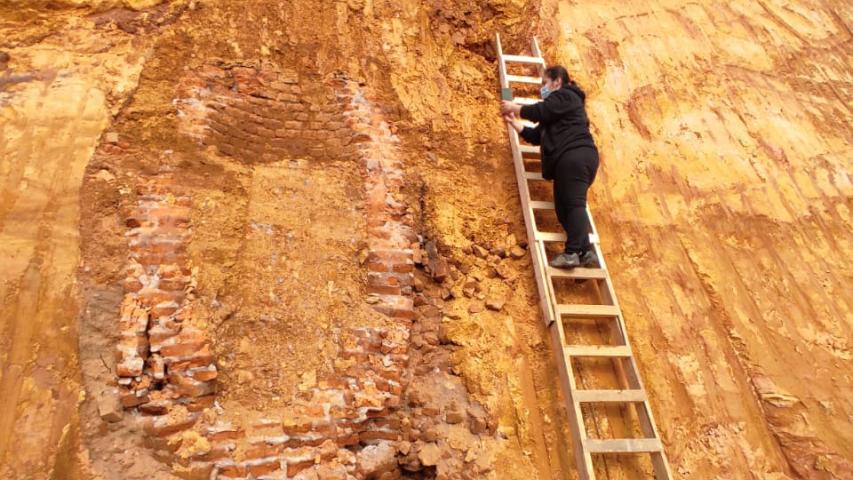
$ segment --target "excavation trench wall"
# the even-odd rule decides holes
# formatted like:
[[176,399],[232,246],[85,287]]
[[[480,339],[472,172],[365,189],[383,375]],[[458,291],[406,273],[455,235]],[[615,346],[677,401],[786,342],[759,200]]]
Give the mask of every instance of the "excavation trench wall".
[[[453,346],[442,346],[438,334],[441,309],[428,299],[421,281],[415,306],[415,264],[444,279],[448,265],[434,249],[424,253],[416,214],[421,205],[404,187],[407,183],[398,139],[368,89],[337,75],[324,81],[268,66],[222,68],[206,64],[178,81],[176,131],[204,152],[205,160],[235,173],[217,178],[231,188],[216,192],[205,183],[211,172],[186,166],[193,153],[168,150],[155,159],[133,145],[132,134],[120,128],[106,134],[94,157],[91,192],[118,199],[111,207],[92,212],[101,224],[118,222],[125,228],[103,231],[115,244],[114,256],[126,255],[120,271],[101,254],[92,276],[121,274],[124,294],[118,306],[118,291],[93,287],[93,304],[83,325],[84,361],[105,366],[83,372],[99,418],[113,423],[108,434],[101,429],[86,431],[90,445],[129,442],[148,451],[133,461],[132,476],[166,471],[185,478],[312,478],[365,478],[369,476],[432,475],[461,469],[467,451],[493,450],[495,427],[483,406],[470,398],[459,378],[451,373],[448,357]],[[241,229],[232,244],[223,238],[221,205],[228,203]],[[94,458],[97,471],[108,471],[118,459],[98,454]],[[206,267],[211,255],[221,256],[220,272]],[[480,459],[474,471],[489,472],[495,465]],[[456,441],[451,448],[441,430],[452,430]],[[330,169],[342,170],[343,179],[322,173]],[[439,382],[442,396],[429,391]],[[410,363],[410,337],[416,355]],[[103,350],[112,348],[114,361]]]
[[[0,473],[11,478],[118,478],[171,478],[177,475],[367,475],[368,471],[428,478],[574,478],[573,458],[551,353],[540,319],[504,127],[498,117],[493,33],[500,30],[507,52],[522,52],[536,33],[549,61],[564,63],[583,87],[603,163],[590,197],[604,249],[674,473],[679,478],[846,478],[851,468],[850,294],[850,143],[850,7],[844,2],[594,3],[524,2],[294,2],[120,1],[31,3],[0,8],[0,396]],[[635,428],[632,413],[615,407],[591,412],[590,435],[621,436]],[[599,478],[644,478],[650,466],[640,460],[596,458]],[[585,385],[613,381],[611,368],[581,364],[578,379]],[[566,300],[590,301],[590,290],[572,283],[559,289]],[[578,339],[599,340],[600,330],[578,328]],[[382,375],[399,371],[399,390]],[[358,408],[377,408],[364,420]]]

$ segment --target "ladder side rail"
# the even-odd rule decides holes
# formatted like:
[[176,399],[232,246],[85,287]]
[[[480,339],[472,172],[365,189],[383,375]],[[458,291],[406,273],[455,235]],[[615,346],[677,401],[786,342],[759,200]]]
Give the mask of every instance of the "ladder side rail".
[[550,327],[552,340],[552,345],[557,357],[557,365],[560,377],[561,388],[564,394],[565,407],[569,416],[569,428],[572,438],[572,447],[575,458],[578,476],[579,480],[595,480],[595,472],[591,454],[585,446],[587,437],[581,403],[577,401],[574,394],[577,388],[571,360],[566,353],[565,342],[565,334],[562,320],[558,318]]
[[[617,327],[619,331],[617,333],[622,344],[630,348],[625,322],[618,301],[609,271],[606,265],[600,242],[600,237],[590,209],[587,205],[587,212],[590,222],[591,232],[599,241],[593,244],[599,260],[599,267],[605,271],[605,281],[606,289],[602,293],[606,295],[605,300],[619,309]],[[644,391],[645,389],[632,351],[630,358],[616,361],[622,382]],[[652,412],[650,402],[648,398],[638,406],[637,412],[644,435],[654,438],[660,438]],[[670,469],[663,447],[659,452],[651,456],[656,480],[667,480],[673,478]],[[531,42],[531,47],[534,55],[542,57],[537,38],[534,36]],[[630,364],[627,372],[622,367],[624,360]],[[540,65],[540,74],[543,69]]]
[[[647,395],[646,400],[635,407],[637,413],[641,431],[646,438],[654,438],[660,440],[662,448],[652,456],[652,462],[655,473],[656,480],[667,480],[672,478],[671,472],[660,435],[652,412],[650,400]],[[627,362],[629,368],[622,370],[623,374],[627,375],[627,379],[641,390],[646,391],[639,373],[638,366],[633,355],[620,361],[617,363]]]
[[506,66],[504,61],[502,47],[499,33],[496,33],[496,50],[498,59],[500,87],[502,88],[508,88],[509,84],[507,78]]
[[[590,226],[590,230],[589,234],[595,236],[598,240],[598,242],[593,242],[593,245],[595,245],[595,249],[599,259],[600,268],[607,269],[605,260],[601,251],[600,242],[600,236],[597,229],[591,210],[588,203],[586,207],[586,212],[588,217]],[[613,299],[615,302],[615,294]],[[619,304],[613,303],[617,306]]]
[[[600,243],[595,243],[594,247],[600,263],[600,267],[605,269],[604,289],[599,289],[604,301],[618,307],[620,312],[615,326],[616,342],[631,348],[626,326],[618,301],[610,274],[605,262]],[[614,362],[621,386],[625,388],[635,389],[646,391],[638,369],[636,360],[632,353],[630,357],[619,359]],[[636,406],[640,428],[645,438],[661,439],[652,413],[649,398]],[[667,480],[673,478],[664,449],[662,447],[659,452],[652,453],[652,463],[656,480]],[[589,219],[591,233],[600,239],[600,237],[590,209],[587,205],[587,214]]]
[[[616,340],[630,348],[630,344],[626,326],[618,301],[609,270],[606,265],[600,243],[595,243],[594,247],[600,263],[600,267],[605,270],[606,276],[604,280],[605,288],[602,292],[603,300],[619,308],[620,313],[617,318],[616,331]],[[637,389],[646,391],[633,353],[630,357],[615,361],[617,373],[623,388]],[[650,401],[648,398],[636,407],[639,422],[643,435],[648,438],[661,438],[655,422],[651,407]],[[659,452],[652,454],[652,462],[655,473],[655,478],[659,480],[667,480],[672,478],[669,464],[663,447]],[[589,205],[587,205],[587,214],[589,219],[591,233],[601,240]]]
[[547,259],[544,248],[544,242],[536,241],[534,228],[535,222],[533,211],[529,205],[529,194],[524,173],[523,161],[518,146],[518,134],[509,124],[507,128],[509,133],[516,175],[528,239],[529,249],[534,269],[534,273],[540,296],[540,302],[543,312],[546,326],[557,320],[553,306],[553,294],[545,281],[546,270],[545,263]]
[[[574,393],[577,388],[571,362],[566,354],[565,343],[565,333],[561,316],[555,314],[556,297],[554,296],[552,283],[548,278],[544,263],[547,259],[544,241],[537,241],[535,237],[533,211],[525,202],[530,194],[525,176],[524,163],[518,144],[518,134],[512,127],[507,126],[513,151],[513,161],[516,171],[516,179],[519,185],[519,193],[521,194],[527,230],[528,242],[537,253],[533,263],[537,282],[541,299],[544,289],[548,294],[547,307],[551,316],[548,323],[551,334],[552,347],[557,356],[557,366],[560,376],[560,384],[565,396],[566,408],[569,418],[569,427],[572,437],[572,447],[580,480],[595,480],[595,472],[592,462],[592,456],[584,446],[587,437],[580,403],[574,400]],[[503,69],[504,63],[500,47],[498,45],[498,62]],[[501,88],[508,87],[504,74],[501,78]],[[533,54],[541,57],[537,46]],[[541,75],[542,69],[541,64],[539,68]]]
[[543,58],[543,62],[538,66],[538,72],[541,78],[544,74],[545,64],[543,56],[539,47],[537,38],[534,36],[531,41],[531,51],[533,52],[533,56]]
[[[528,239],[528,244],[534,271],[534,275],[540,296],[540,304],[546,326],[554,322],[556,318],[552,300],[553,294],[546,282],[544,261],[546,258],[543,245],[536,241],[534,228],[535,220],[529,205],[529,194],[522,155],[519,146],[518,134],[512,126],[506,125],[510,140],[514,166]],[[502,89],[510,87],[506,76],[506,67],[499,35],[496,33],[496,50],[498,54],[499,74]]]

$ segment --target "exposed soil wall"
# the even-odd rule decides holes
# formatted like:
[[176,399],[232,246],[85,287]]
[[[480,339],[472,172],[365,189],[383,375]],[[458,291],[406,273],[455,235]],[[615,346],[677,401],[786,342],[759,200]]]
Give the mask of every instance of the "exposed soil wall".
[[[195,1],[63,1],[0,5],[0,417],[0,473],[9,478],[358,478],[575,478],[574,461],[550,346],[542,327],[504,126],[498,118],[494,31],[501,32],[506,52],[523,52],[536,34],[548,60],[565,64],[584,88],[603,163],[589,200],[673,471],[678,478],[851,479],[853,389],[850,376],[851,258],[850,7],[843,2],[676,3],[444,2],[217,2]],[[591,436],[628,436],[637,426],[632,412],[612,407],[589,412]],[[648,461],[604,457],[596,461],[599,478],[648,478]],[[581,385],[613,380],[607,365],[577,364]],[[593,301],[590,286],[570,283],[559,288],[562,299]],[[580,322],[568,329],[578,340],[595,340],[602,332]]]

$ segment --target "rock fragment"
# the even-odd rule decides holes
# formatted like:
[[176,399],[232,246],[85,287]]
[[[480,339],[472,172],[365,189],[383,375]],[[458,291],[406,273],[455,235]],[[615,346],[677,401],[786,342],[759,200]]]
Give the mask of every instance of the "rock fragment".
[[101,393],[97,399],[97,406],[100,417],[105,421],[112,423],[120,421],[122,418],[123,409],[118,397],[117,392],[110,390]]
[[486,303],[485,304],[488,309],[496,311],[501,311],[505,303],[505,299],[500,297],[493,296],[486,299]]
[[437,444],[433,443],[426,443],[420,447],[418,454],[418,458],[423,466],[433,466],[437,465],[441,455],[441,452]]
[[465,419],[465,412],[461,410],[458,404],[454,403],[448,406],[447,410],[445,413],[445,421],[450,424],[455,424],[462,423]]
[[511,280],[516,277],[514,273],[505,260],[501,262],[494,265],[494,270],[497,275],[501,278],[505,280]]
[[450,272],[448,261],[440,255],[434,242],[428,241],[425,246],[428,259],[427,267],[430,273],[431,277],[439,283],[445,280]]
[[396,449],[388,442],[382,442],[375,445],[369,445],[360,451],[357,455],[357,464],[359,472],[367,478],[377,478],[386,473],[395,470],[397,466],[396,455]]

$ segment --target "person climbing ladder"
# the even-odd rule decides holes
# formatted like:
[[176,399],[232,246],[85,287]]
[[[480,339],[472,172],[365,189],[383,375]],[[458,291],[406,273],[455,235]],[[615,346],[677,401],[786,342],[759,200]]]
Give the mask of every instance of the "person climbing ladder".
[[[599,164],[598,150],[589,129],[589,122],[585,108],[585,92],[571,79],[565,67],[555,65],[544,70],[541,91],[542,101],[524,106],[506,100],[501,103],[501,115],[529,144],[540,145],[543,179],[553,180],[554,203],[557,217],[567,236],[564,252],[549,262],[552,267],[559,268],[591,267],[598,266],[598,259],[591,246],[588,233],[590,229],[586,207],[588,190],[595,178]],[[539,124],[534,128],[523,126],[517,116]]]

